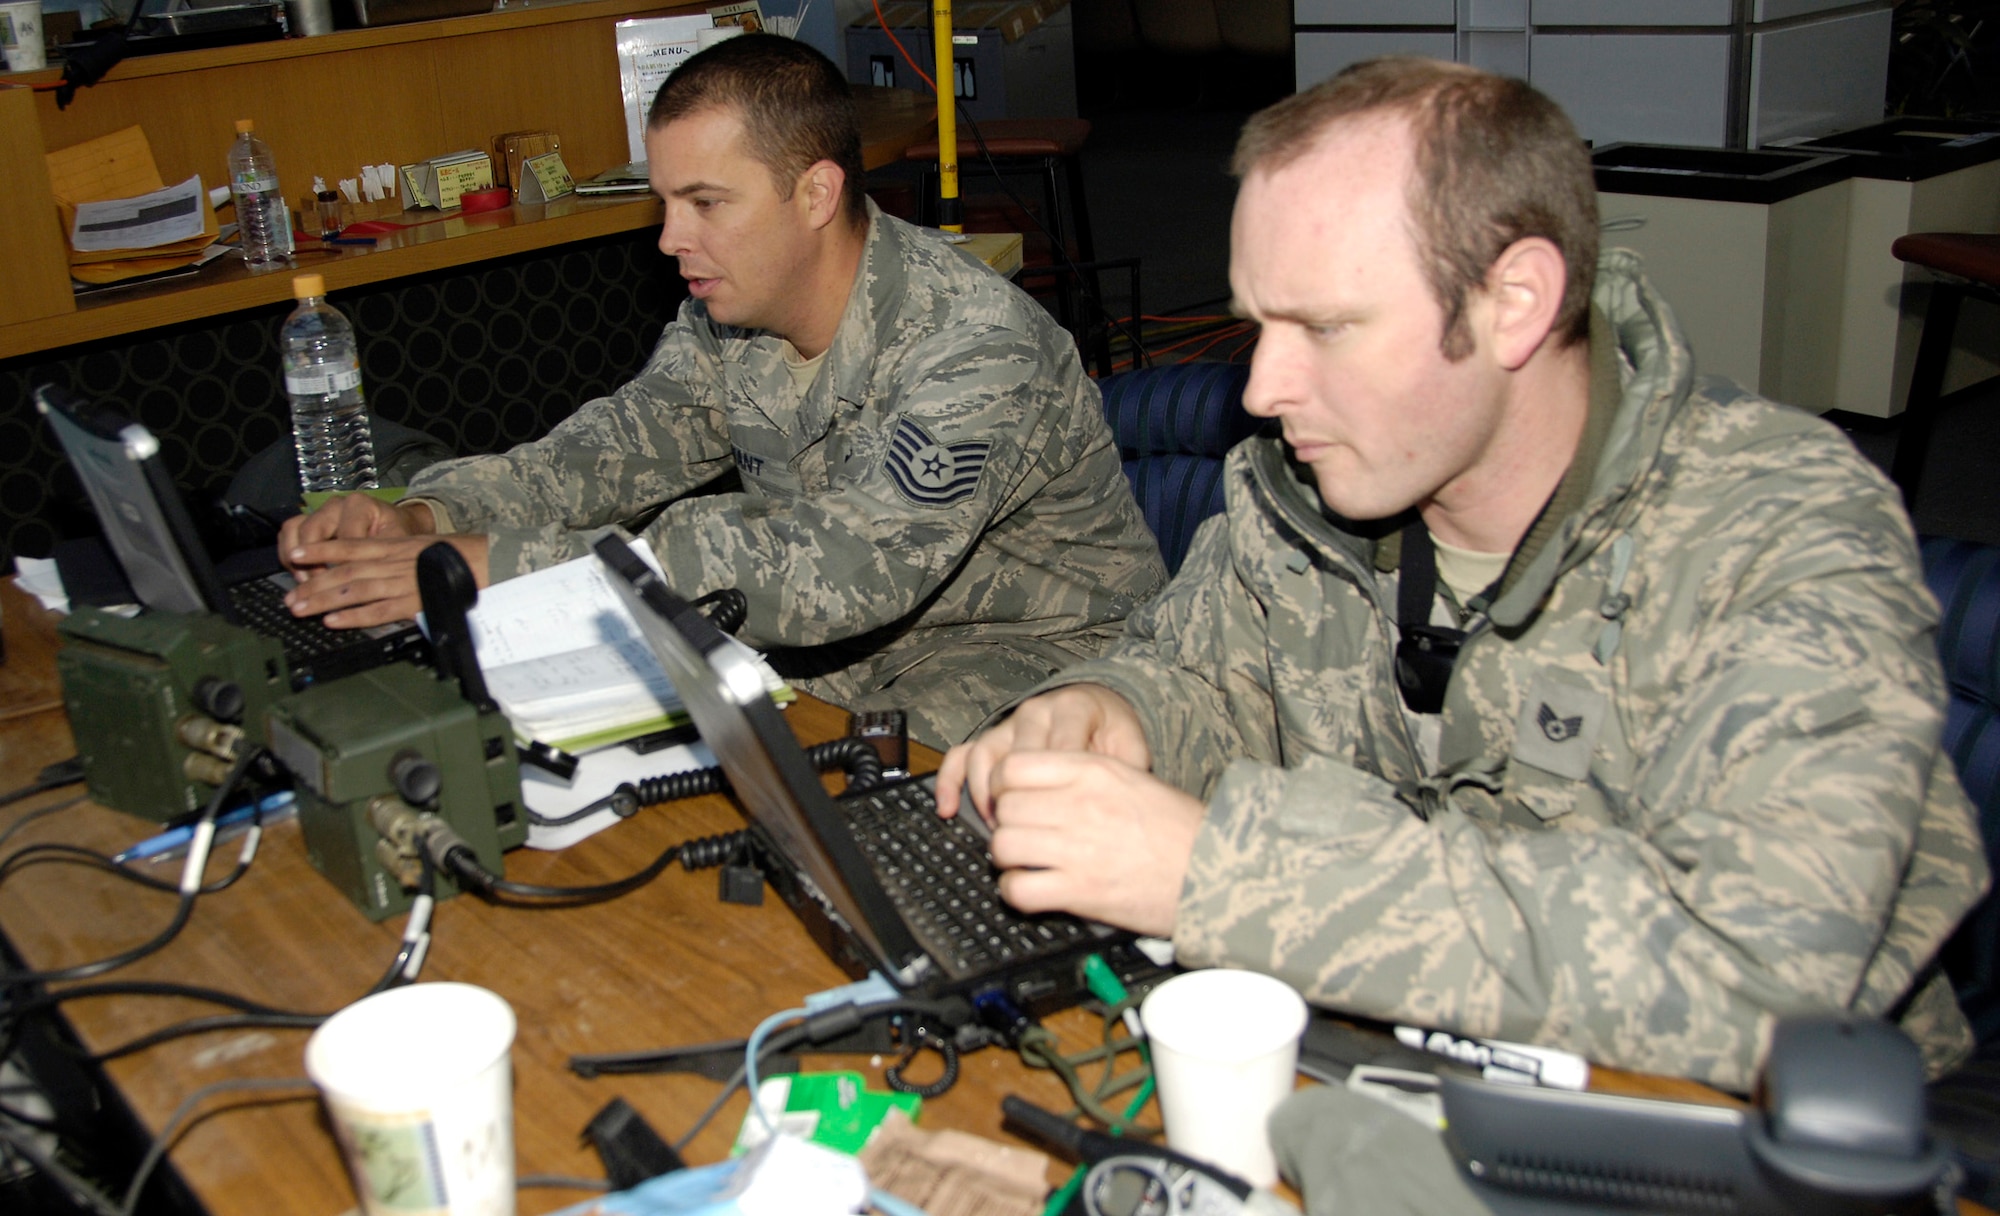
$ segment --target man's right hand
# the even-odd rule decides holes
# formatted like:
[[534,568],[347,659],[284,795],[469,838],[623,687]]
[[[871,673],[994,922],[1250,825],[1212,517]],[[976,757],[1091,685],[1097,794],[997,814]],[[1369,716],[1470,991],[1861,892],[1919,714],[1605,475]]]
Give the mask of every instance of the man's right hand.
[[361,539],[428,535],[434,531],[430,509],[422,503],[391,504],[364,493],[336,495],[312,513],[290,517],[281,526],[278,543],[278,557],[293,574],[328,563],[322,558],[316,560],[311,546],[334,539]]
[[[295,615],[320,617],[331,628],[360,628],[411,618],[422,608],[415,575],[417,557],[435,540],[435,521],[428,506],[420,503],[389,505],[363,493],[334,497],[312,514],[287,520],[280,531],[279,556],[299,581],[286,596],[286,604]],[[467,534],[444,537],[463,554],[478,586],[489,585],[486,535]]]
[[1113,690],[1097,684],[1075,684],[1024,701],[1004,722],[952,749],[945,755],[935,783],[939,814],[948,817],[959,812],[961,785],[969,791],[972,808],[993,824],[992,773],[996,764],[1009,753],[1031,751],[1078,751],[1110,757],[1142,771],[1150,769],[1150,751],[1134,706]]

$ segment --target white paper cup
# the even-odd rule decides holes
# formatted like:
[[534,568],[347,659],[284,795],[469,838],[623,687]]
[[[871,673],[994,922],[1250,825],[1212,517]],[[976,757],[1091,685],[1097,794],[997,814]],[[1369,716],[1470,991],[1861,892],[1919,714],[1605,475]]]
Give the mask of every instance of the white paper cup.
[[1282,981],[1257,972],[1213,969],[1183,973],[1156,987],[1143,1001],[1141,1009],[1169,1147],[1237,1174],[1258,1187],[1269,1187],[1277,1181],[1277,1166],[1265,1126],[1271,1112],[1294,1089],[1299,1041],[1307,1020],[1307,1007],[1298,993]]
[[517,1023],[508,1003],[487,990],[459,983],[421,983],[364,998],[334,1015],[311,1036],[305,1052],[306,1070],[321,1090],[364,1212],[369,1216],[511,1216],[515,1209],[510,1050]]
[[9,71],[37,70],[47,66],[41,0],[8,0],[0,5],[0,56],[4,56],[5,67]]

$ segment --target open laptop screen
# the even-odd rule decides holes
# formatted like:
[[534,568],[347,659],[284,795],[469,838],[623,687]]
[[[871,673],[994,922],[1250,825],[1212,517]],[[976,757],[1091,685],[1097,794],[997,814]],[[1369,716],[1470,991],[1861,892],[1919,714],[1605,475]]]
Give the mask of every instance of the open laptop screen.
[[[621,539],[607,536],[596,543],[596,551],[614,573],[608,580],[625,602],[643,637],[662,665],[700,735],[724,769],[741,804],[794,869],[811,884],[878,961],[888,959],[873,925],[828,849],[844,846],[854,853],[851,865],[867,866],[848,838],[833,842],[810,821],[807,803],[823,807],[826,815],[837,813],[791,732],[771,702],[758,665],[690,605],[668,591]],[[767,742],[759,732],[775,736]]]
[[33,394],[39,411],[46,416],[92,503],[107,538],[141,604],[154,611],[230,615],[225,591],[160,460],[158,440],[145,428],[108,410],[76,400],[52,386],[43,386]]

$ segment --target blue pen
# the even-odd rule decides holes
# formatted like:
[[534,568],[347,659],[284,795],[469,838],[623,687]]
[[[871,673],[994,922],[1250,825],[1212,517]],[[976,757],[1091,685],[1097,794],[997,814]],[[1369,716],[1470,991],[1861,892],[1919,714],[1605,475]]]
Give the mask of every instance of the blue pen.
[[[118,864],[162,856],[187,847],[192,840],[194,829],[191,825],[171,829],[137,843],[111,859]],[[293,791],[281,791],[265,797],[260,803],[247,804],[219,815],[215,824],[218,835],[225,829],[249,823],[257,811],[261,810],[267,814],[291,803],[294,797]]]

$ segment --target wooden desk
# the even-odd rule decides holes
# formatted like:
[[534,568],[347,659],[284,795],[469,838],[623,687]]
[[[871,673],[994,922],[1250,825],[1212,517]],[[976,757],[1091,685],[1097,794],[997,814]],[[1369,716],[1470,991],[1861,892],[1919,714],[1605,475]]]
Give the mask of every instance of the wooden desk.
[[[235,117],[252,117],[277,158],[280,178],[295,202],[316,175],[330,182],[355,175],[361,163],[409,163],[459,148],[486,147],[497,133],[522,129],[553,129],[573,175],[587,177],[626,160],[628,150],[612,27],[618,20],[704,10],[652,0],[584,0],[578,3],[126,60],[62,111],[49,94],[11,85],[53,86],[58,69],[0,76],[0,249],[10,265],[10,286],[0,297],[0,359],[290,300],[289,273],[251,274],[238,263],[208,266],[198,278],[76,299],[70,292],[63,242],[42,154],[136,124],[144,126],[164,180],[176,183],[197,172],[209,186],[228,182],[224,161]],[[420,224],[366,251],[300,256],[299,269],[320,270],[335,290],[658,225],[659,202],[649,195],[634,199],[573,199],[475,216],[404,213],[401,221]],[[865,165],[888,164],[935,129],[935,114],[912,92],[859,87]]]
[[[666,1138],[677,1138],[717,1091],[717,1083],[689,1076],[580,1079],[564,1067],[571,1053],[632,1050],[741,1037],[765,1014],[797,1006],[804,995],[846,982],[775,896],[759,908],[719,904],[715,873],[671,869],[641,891],[595,907],[559,910],[501,907],[463,896],[439,904],[425,980],[462,980],[491,988],[514,1005],[521,1025],[513,1051],[518,1171],[601,1178],[603,1167],[579,1138],[587,1119],[614,1096],[625,1096]],[[179,940],[116,977],[204,983],[285,1008],[328,1012],[366,991],[394,956],[402,919],[372,925],[309,866],[294,821],[273,828],[252,871],[234,889],[201,899]],[[301,1101],[222,1113],[196,1125],[178,1142],[169,1160],[214,1216],[331,1216],[353,1206],[352,1191],[316,1103]],[[99,957],[151,937],[172,913],[173,899],[76,867],[32,866],[0,885],[0,927],[31,966],[59,966]],[[109,1064],[105,1070],[143,1123],[155,1130],[195,1088],[229,1077],[301,1077],[305,1032],[249,1030],[184,1038]],[[630,874],[671,842],[742,826],[731,803],[712,797],[659,807],[558,855],[519,850],[507,858],[508,877],[536,883],[579,884]],[[1065,1091],[1051,1074],[1027,1071],[1009,1054],[990,1049],[965,1058],[957,1086],[924,1106],[923,1124],[999,1135],[1001,1095],[1017,1091],[1046,1106],[1066,1107]],[[151,1029],[218,1010],[178,999],[113,998],[75,1002],[63,1010],[84,1045],[99,1052]],[[58,709],[25,714],[0,727],[0,789],[16,788],[74,749],[64,716]],[[111,851],[151,834],[155,826],[88,803],[29,824],[8,845],[57,839]],[[53,680],[53,619],[7,583],[2,584],[9,678]],[[748,1103],[740,1093],[687,1153],[696,1164],[724,1159]],[[804,698],[787,715],[807,739],[833,737],[845,726],[843,713]],[[585,1197],[576,1191],[537,1190],[521,1192],[522,1212],[545,1211]],[[810,1057],[810,1067],[859,1069],[882,1089],[881,1069],[863,1056]],[[1053,1023],[1076,1047],[1096,1032],[1097,1019],[1074,1011]],[[0,830],[27,811],[60,797],[52,793],[0,811]],[[217,1109],[249,1104],[269,1096],[242,1093],[212,1100]],[[912,1066],[919,1078],[933,1076],[934,1058]]]
[[[757,908],[719,904],[714,875],[672,869],[644,889],[608,904],[561,910],[496,906],[463,896],[439,904],[424,979],[476,982],[512,1003],[521,1023],[513,1054],[517,1172],[601,1177],[601,1164],[579,1138],[586,1120],[615,1095],[627,1098],[667,1139],[677,1138],[716,1092],[716,1083],[688,1076],[576,1077],[564,1065],[572,1053],[622,1051],[741,1037],[762,1017],[845,980],[774,896]],[[204,983],[283,1008],[329,1011],[365,992],[395,954],[402,921],[371,925],[306,862],[295,820],[270,830],[255,867],[234,889],[201,899],[179,940],[116,977]],[[202,1107],[219,1111],[180,1138],[169,1160],[214,1216],[333,1216],[354,1202],[336,1147],[314,1101],[270,1103],[268,1095],[236,1093]],[[55,967],[102,957],[152,936],[170,916],[174,900],[76,867],[43,865],[0,883],[0,925],[30,966]],[[53,703],[56,614],[43,611],[8,580],[0,581],[8,664],[0,670],[0,789],[16,788],[74,749],[65,717]],[[188,1037],[112,1063],[105,1069],[140,1120],[155,1131],[180,1101],[199,1087],[231,1077],[302,1077],[303,1031],[249,1030]],[[671,842],[741,826],[740,816],[725,799],[709,797],[656,808],[558,855],[519,850],[506,860],[511,880],[566,885],[601,881],[637,870]],[[989,1049],[964,1058],[957,1086],[924,1106],[922,1123],[1001,1138],[999,1100],[1014,1091],[1046,1107],[1067,1108],[1068,1096],[1052,1074],[1025,1069],[1012,1054]],[[63,1009],[82,1044],[96,1052],[215,1008],[176,999],[114,998],[75,1002]],[[88,803],[26,826],[9,845],[60,839],[110,853],[150,834],[157,826]],[[1695,1101],[1733,1101],[1694,1082],[1596,1069],[1595,1089]],[[693,1164],[723,1159],[748,1106],[740,1092],[688,1150]],[[787,714],[804,740],[834,737],[845,725],[840,711],[804,696]],[[1048,1023],[1072,1050],[1095,1042],[1099,1020],[1073,1010]],[[577,1191],[521,1191],[522,1212],[544,1212],[586,1197]],[[816,1056],[806,1066],[860,1070],[882,1089],[881,1067],[856,1056]],[[53,793],[0,812],[0,828],[59,796]],[[918,746],[915,767],[934,766],[936,754]]]

